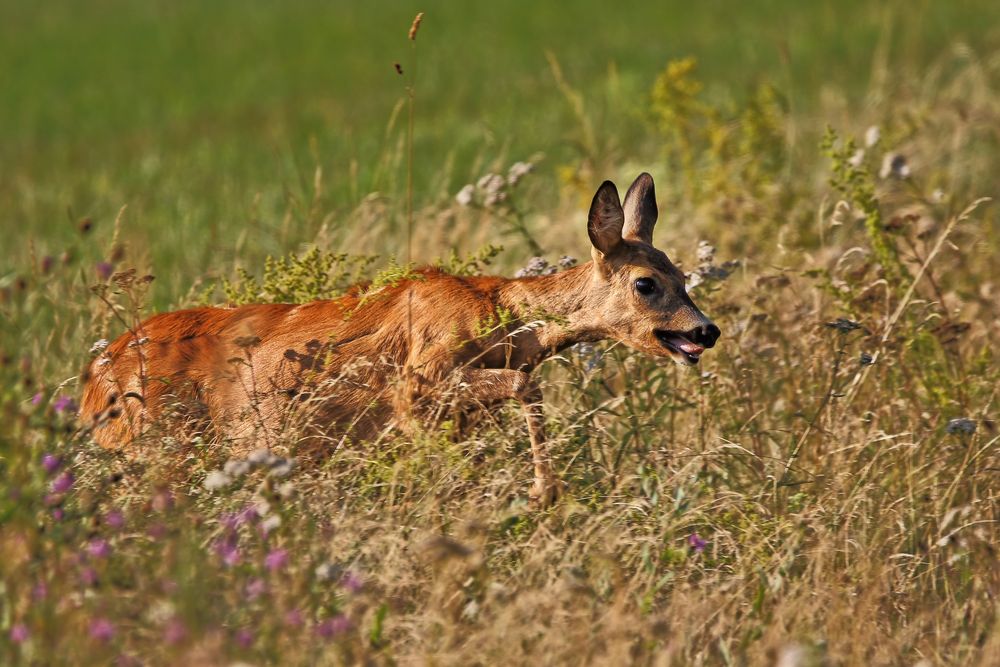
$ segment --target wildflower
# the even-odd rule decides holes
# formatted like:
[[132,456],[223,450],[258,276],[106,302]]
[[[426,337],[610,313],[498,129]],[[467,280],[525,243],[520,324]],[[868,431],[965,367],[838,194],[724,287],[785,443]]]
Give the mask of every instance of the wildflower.
[[350,620],[343,614],[338,615],[320,622],[316,627],[316,634],[323,638],[328,639],[343,634],[349,630],[351,626]]
[[567,269],[572,267],[577,264],[577,259],[568,255],[564,255],[558,260],[558,264],[559,268],[563,269]]
[[250,648],[253,644],[255,640],[253,632],[247,628],[243,628],[236,632],[235,638],[238,645],[243,648]]
[[164,628],[164,641],[169,644],[176,644],[181,642],[187,637],[187,631],[186,627],[181,619],[175,616],[168,621]]
[[455,201],[461,206],[466,207],[472,204],[474,198],[475,188],[472,184],[467,184],[455,195]]
[[259,448],[250,453],[247,459],[248,462],[256,466],[270,466],[280,459],[265,448]]
[[295,460],[291,458],[287,459],[282,459],[272,466],[271,470],[268,474],[269,477],[274,477],[278,478],[288,476],[294,468],[295,464]]
[[75,414],[78,406],[72,398],[68,396],[59,396],[53,403],[53,408],[56,413],[63,414],[61,413]]
[[873,125],[866,130],[864,137],[866,147],[870,148],[879,142],[881,136],[880,127]]
[[238,478],[250,471],[251,465],[248,461],[237,459],[230,459],[223,465],[223,472],[227,475],[233,478]]
[[57,507],[52,510],[52,516],[55,521],[61,521],[64,516],[64,512],[61,508]]
[[79,574],[81,583],[87,587],[92,587],[96,585],[99,579],[96,570],[90,567],[82,567]]
[[210,472],[206,477],[203,483],[204,488],[210,491],[215,491],[226,487],[233,481],[231,477],[225,473],[219,470],[215,470]]
[[108,526],[114,529],[121,529],[125,524],[125,519],[123,513],[118,510],[110,510],[104,517],[104,523]]
[[267,589],[266,582],[260,578],[254,578],[249,581],[246,586],[245,591],[246,596],[249,601],[252,601],[263,595]]
[[30,633],[27,627],[24,623],[17,623],[10,629],[10,639],[13,643],[18,644],[25,642],[29,637]]
[[61,465],[61,461],[60,457],[50,454],[45,454],[42,459],[42,466],[46,473],[51,474],[55,473]]
[[91,347],[89,351],[92,354],[98,354],[102,352],[107,348],[109,344],[108,340],[103,338],[94,342]]
[[99,538],[92,539],[87,545],[86,550],[87,554],[93,558],[105,558],[110,555],[111,551],[110,545],[105,539]]
[[282,521],[280,516],[276,514],[272,514],[266,518],[261,522],[259,527],[261,532],[265,537],[281,525]]
[[534,166],[533,164],[527,162],[517,161],[508,170],[507,180],[508,184],[512,186],[517,184],[521,178],[522,178],[533,170]]
[[697,534],[699,533],[692,533],[688,538],[688,543],[695,553],[699,553],[703,552],[708,542]]
[[95,270],[98,276],[102,280],[108,280],[114,271],[114,266],[109,262],[98,262],[95,266]]
[[215,550],[217,554],[225,565],[229,567],[233,567],[241,562],[242,558],[240,553],[235,535],[231,535],[221,539],[216,543]]
[[45,599],[48,595],[48,588],[46,582],[39,582],[32,588],[32,596],[36,601],[40,601]]
[[484,199],[484,206],[491,207],[496,205],[501,202],[506,200],[507,196],[506,192],[499,191],[497,192],[491,192],[486,195]]
[[89,627],[89,633],[90,637],[98,641],[107,642],[111,640],[115,634],[115,629],[112,623],[107,619],[99,617],[92,620]]
[[43,396],[42,392],[37,392],[31,399],[31,404],[34,406],[38,406],[43,401]]
[[363,587],[363,581],[357,573],[351,570],[345,572],[340,581],[341,587],[353,594],[358,593]]
[[75,479],[72,473],[67,471],[60,475],[51,483],[50,488],[51,492],[55,494],[65,493],[71,489],[74,483]]
[[887,153],[884,158],[879,174],[880,178],[886,179],[892,176],[901,179],[909,178],[910,173],[910,169],[905,156],[899,153]]
[[301,626],[304,620],[301,612],[297,609],[292,609],[285,613],[283,621],[285,625],[291,627],[296,627]]
[[707,241],[705,240],[700,240],[696,253],[696,256],[699,263],[703,265],[707,264],[711,264],[714,260],[716,252],[716,248]]
[[856,168],[860,167],[863,163],[865,155],[865,150],[858,148],[855,152],[847,161],[851,166]]
[[478,189],[482,190],[488,194],[494,194],[498,193],[504,188],[506,181],[502,176],[492,173],[488,173],[479,179],[476,185]]
[[977,425],[975,420],[967,418],[956,418],[950,420],[946,426],[946,432],[950,434],[971,434],[976,431]]
[[542,257],[536,257],[531,258],[526,266],[515,273],[515,277],[519,278],[542,275],[549,266],[548,262]]
[[264,563],[267,570],[271,572],[275,572],[281,570],[287,565],[288,559],[288,552],[286,549],[278,548],[270,551],[265,557]]

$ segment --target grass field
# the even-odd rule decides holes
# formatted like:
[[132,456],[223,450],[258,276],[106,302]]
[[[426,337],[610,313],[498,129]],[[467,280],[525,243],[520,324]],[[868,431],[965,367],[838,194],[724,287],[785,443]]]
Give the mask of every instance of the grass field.
[[[0,664],[563,664],[1000,665],[1000,435],[999,431],[1000,227],[995,201],[1000,171],[1000,9],[988,2],[643,3],[479,3],[157,2],[0,2],[0,215],[6,251],[0,258]],[[624,187],[643,169],[655,176],[661,214],[655,241],[687,272],[701,276],[691,295],[724,333],[696,370],[660,364],[619,346],[573,349],[541,368],[552,447],[567,493],[551,510],[527,502],[531,473],[527,434],[515,410],[493,416],[460,443],[444,429],[344,444],[321,466],[247,465],[230,459],[224,443],[151,432],[135,461],[99,449],[74,421],[80,373],[96,340],[115,338],[132,318],[193,304],[331,297],[343,286],[303,278],[329,254],[376,255],[369,276],[405,255],[410,201],[415,263],[488,255],[473,270],[511,275],[535,256],[589,258],[584,207],[605,177]],[[455,201],[462,187],[523,160],[534,165],[500,203]],[[407,88],[414,94],[413,193],[407,194]],[[113,276],[130,268],[157,277],[146,290]],[[427,12],[415,43],[406,34],[416,10]],[[291,254],[298,259],[266,273],[265,259]]]

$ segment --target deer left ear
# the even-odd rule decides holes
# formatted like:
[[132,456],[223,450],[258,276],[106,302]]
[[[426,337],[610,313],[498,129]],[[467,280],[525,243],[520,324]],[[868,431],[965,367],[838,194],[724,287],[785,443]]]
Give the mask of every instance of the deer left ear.
[[644,172],[638,176],[629,189],[625,197],[624,206],[624,223],[623,234],[624,238],[641,241],[651,245],[652,241],[653,231],[658,215],[653,179],[649,174]]
[[622,243],[622,232],[625,219],[616,186],[610,181],[605,181],[599,188],[592,202],[588,218],[588,233],[593,246],[605,256],[609,254]]

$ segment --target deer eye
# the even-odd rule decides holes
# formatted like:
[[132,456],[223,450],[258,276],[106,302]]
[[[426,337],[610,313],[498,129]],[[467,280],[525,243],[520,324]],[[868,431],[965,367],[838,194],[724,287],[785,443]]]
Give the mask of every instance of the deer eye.
[[650,278],[640,278],[635,281],[635,287],[638,292],[643,295],[650,295],[656,292],[657,288],[656,282]]

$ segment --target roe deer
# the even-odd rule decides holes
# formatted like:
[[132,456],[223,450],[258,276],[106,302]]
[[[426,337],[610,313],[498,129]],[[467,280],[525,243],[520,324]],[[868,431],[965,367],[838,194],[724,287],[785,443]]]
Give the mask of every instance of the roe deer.
[[205,410],[220,436],[249,444],[280,431],[295,407],[309,406],[316,433],[346,429],[363,437],[390,422],[438,403],[450,382],[463,399],[479,405],[514,399],[522,404],[529,432],[535,476],[530,496],[546,505],[560,490],[546,451],[541,391],[529,374],[541,361],[577,342],[614,339],[656,357],[669,357],[682,364],[695,365],[704,349],[714,345],[721,332],[688,298],[684,276],[651,241],[657,210],[652,178],[644,172],[630,186],[622,206],[614,183],[603,182],[592,201],[587,228],[593,248],[591,261],[553,275],[515,279],[496,277],[461,277],[426,268],[397,283],[365,294],[359,288],[340,298],[295,305],[280,304],[219,308],[206,307],[155,315],[120,337],[88,368],[81,413],[98,443],[107,448],[126,447],[172,403]]

